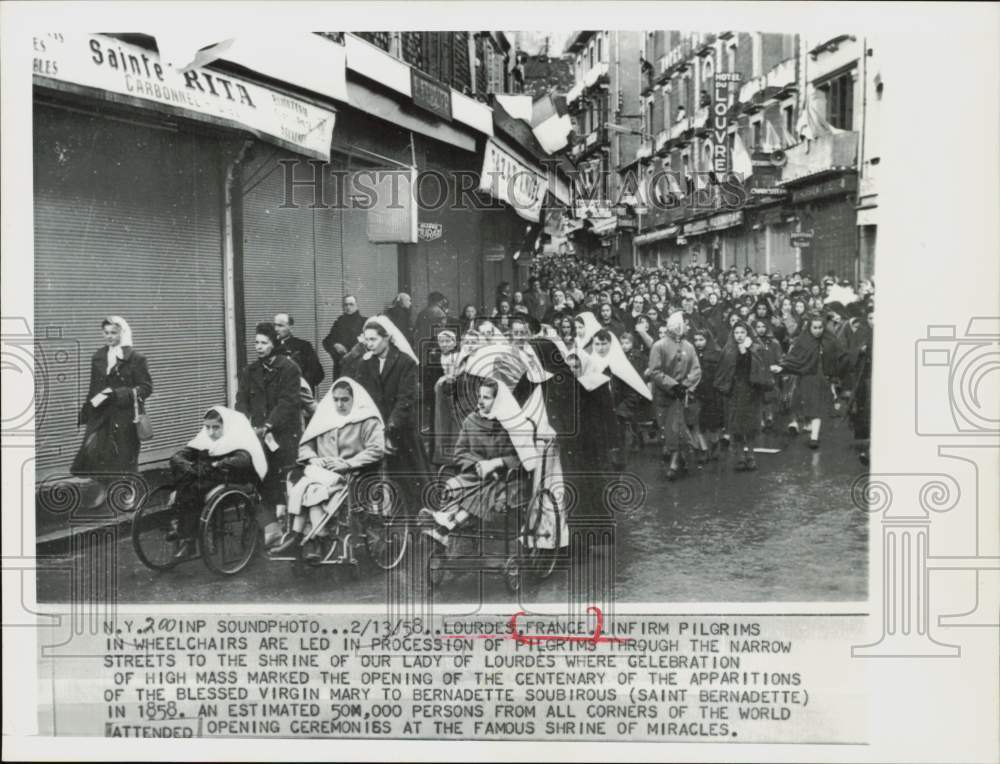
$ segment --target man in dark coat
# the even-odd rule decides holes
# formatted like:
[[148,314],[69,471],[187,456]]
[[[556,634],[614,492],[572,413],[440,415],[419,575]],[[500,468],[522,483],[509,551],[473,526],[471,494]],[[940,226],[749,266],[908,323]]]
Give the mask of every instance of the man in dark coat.
[[530,315],[534,318],[540,321],[546,316],[549,305],[549,301],[546,293],[542,290],[540,281],[536,276],[530,279],[530,290],[524,293],[524,302],[528,309]]
[[363,330],[366,318],[359,313],[357,300],[354,295],[345,295],[343,302],[344,313],[334,321],[330,331],[323,341],[323,347],[331,356],[333,360],[333,379],[341,377],[341,362],[343,358],[355,345]]
[[284,472],[296,462],[302,429],[300,394],[300,372],[296,364],[286,356],[275,353],[277,337],[273,324],[264,321],[256,326],[255,348],[258,358],[240,372],[235,409],[249,419],[259,438],[264,442],[268,463],[268,471],[262,487],[264,503],[259,519],[260,524],[265,527],[265,543],[275,543],[280,537],[276,521],[278,507],[284,508]]
[[280,313],[274,316],[274,325],[277,335],[276,354],[286,356],[293,360],[299,368],[302,376],[315,394],[318,386],[325,374],[317,354],[311,343],[293,335],[294,318],[290,314]]
[[409,294],[402,292],[397,295],[390,308],[385,313],[408,341],[412,343],[412,300]]
[[405,512],[420,506],[423,478],[428,473],[424,455],[417,433],[416,410],[418,377],[416,361],[408,354],[400,351],[392,341],[385,317],[375,317],[366,322],[363,333],[366,353],[353,369],[356,381],[370,394],[384,420],[387,455],[386,468],[402,490]]

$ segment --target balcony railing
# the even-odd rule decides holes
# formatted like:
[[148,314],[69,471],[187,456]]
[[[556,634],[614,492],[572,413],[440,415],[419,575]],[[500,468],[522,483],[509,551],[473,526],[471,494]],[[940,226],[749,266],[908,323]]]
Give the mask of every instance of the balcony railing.
[[856,164],[858,141],[858,133],[845,131],[826,135],[810,141],[804,141],[786,151],[787,162],[782,171],[782,184],[824,172],[840,169],[854,169]]
[[670,129],[668,128],[659,131],[656,136],[654,146],[656,154],[659,154],[664,151],[667,143],[670,139]]
[[737,99],[742,103],[750,102],[754,95],[768,88],[782,88],[795,83],[795,58],[790,58],[783,61],[761,76],[751,79],[741,86]]
[[578,99],[586,90],[596,85],[603,79],[607,78],[609,69],[607,62],[598,62],[588,70],[567,94],[567,103],[571,103]]

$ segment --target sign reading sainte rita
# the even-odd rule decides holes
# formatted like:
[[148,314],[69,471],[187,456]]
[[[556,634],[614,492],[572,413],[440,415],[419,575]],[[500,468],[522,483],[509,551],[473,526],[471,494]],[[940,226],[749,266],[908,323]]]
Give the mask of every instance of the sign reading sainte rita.
[[145,101],[151,108],[248,130],[300,153],[328,161],[336,113],[230,75],[204,69],[192,69],[182,73],[160,60],[156,52],[98,34],[52,33],[34,38],[34,72],[36,84],[62,89],[79,86],[98,90],[98,97],[119,100],[121,96]]

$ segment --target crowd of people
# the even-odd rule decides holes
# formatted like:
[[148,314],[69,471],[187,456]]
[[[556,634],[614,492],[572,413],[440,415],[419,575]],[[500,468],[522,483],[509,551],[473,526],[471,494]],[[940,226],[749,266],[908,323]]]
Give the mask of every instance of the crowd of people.
[[[562,495],[570,521],[601,515],[602,488],[654,434],[660,449],[665,479],[672,481],[730,452],[736,471],[756,471],[755,448],[761,432],[784,425],[791,436],[808,433],[807,446],[819,449],[824,421],[835,414],[849,417],[863,464],[868,452],[874,287],[870,282],[852,285],[829,276],[765,274],[704,266],[623,269],[612,265],[582,262],[572,255],[550,255],[535,260],[526,292],[500,283],[489,307],[465,306],[454,316],[445,295],[434,291],[414,317],[411,296],[400,293],[381,315],[364,317],[350,294],[322,344],[332,361],[333,383],[318,403],[315,396],[326,370],[310,342],[294,336],[294,318],[282,312],[255,327],[255,359],[240,372],[235,409],[213,406],[193,440],[170,462],[178,481],[189,487],[178,494],[194,516],[207,487],[228,477],[261,479],[266,543],[279,554],[320,540],[308,531],[343,500],[344,473],[381,463],[411,513],[424,504],[424,485],[431,470],[446,463],[457,467],[452,488],[495,480],[477,502],[454,511],[421,510],[429,535],[447,545],[449,532],[471,516],[484,517],[503,502],[497,473],[550,460],[545,474],[573,487]],[[144,356],[132,349],[131,331],[123,318],[111,315],[102,323],[106,343],[92,358],[90,391],[79,420],[88,427],[74,466],[75,474],[137,472],[140,410],[153,387]],[[183,542],[192,536],[191,522],[180,522],[175,533]],[[278,521],[286,512],[294,517],[286,533],[280,533]]]

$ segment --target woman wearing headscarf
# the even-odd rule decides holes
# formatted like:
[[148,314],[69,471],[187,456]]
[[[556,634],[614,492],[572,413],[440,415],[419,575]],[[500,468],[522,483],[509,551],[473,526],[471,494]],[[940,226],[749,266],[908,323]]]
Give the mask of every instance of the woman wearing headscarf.
[[617,462],[613,457],[612,462],[614,466],[624,468],[625,464],[625,436],[630,428],[630,423],[636,423],[641,401],[652,401],[652,394],[642,376],[645,370],[637,371],[628,358],[617,337],[606,329],[602,329],[593,336],[591,358],[593,370],[609,377],[611,381],[612,400],[617,420],[615,443],[618,451]]
[[771,371],[776,374],[792,374],[798,378],[792,403],[793,417],[787,428],[793,436],[799,433],[799,419],[809,419],[810,433],[809,448],[818,449],[822,418],[830,415],[833,403],[831,382],[840,372],[844,357],[844,349],[838,339],[826,328],[822,316],[811,316],[803,329],[778,364],[771,367]]
[[532,471],[538,458],[533,439],[533,429],[507,386],[493,379],[479,379],[476,409],[464,418],[452,462],[458,469],[458,474],[448,479],[446,487],[449,492],[463,497],[446,508],[435,512],[423,508],[420,514],[433,520],[437,527],[429,531],[429,535],[447,546],[449,533],[472,516],[488,520],[509,501],[518,503],[524,500],[525,485],[516,487],[522,496],[507,496],[508,482],[495,474],[501,470],[510,470],[522,464]]
[[662,458],[667,468],[667,480],[675,480],[683,466],[683,453],[690,449],[693,444],[690,432],[685,419],[685,409],[689,395],[698,385],[701,379],[701,370],[697,355],[692,345],[684,339],[685,327],[682,313],[676,312],[669,317],[666,326],[667,336],[655,343],[650,352],[649,370],[645,374],[653,389],[654,403],[662,441]]
[[124,318],[112,315],[102,321],[105,344],[92,355],[88,396],[79,413],[78,424],[86,427],[83,441],[71,467],[72,474],[98,476],[109,478],[137,473],[140,444],[136,427],[136,413],[152,393],[153,387],[145,356],[134,350],[132,332]]
[[711,291],[707,295],[700,307],[706,326],[710,331],[714,337],[722,337],[725,330],[725,307],[719,300],[717,292]]
[[727,429],[734,446],[742,449],[737,456],[736,470],[755,471],[757,467],[753,451],[755,441],[760,431],[762,407],[765,393],[774,383],[764,359],[764,349],[745,322],[740,321],[733,326],[721,357],[713,384],[726,398]]
[[376,404],[385,424],[385,432],[388,473],[395,476],[404,492],[408,507],[419,506],[423,477],[427,472],[424,453],[418,437],[418,410],[416,405],[418,388],[418,360],[408,342],[389,319],[383,316],[376,316],[366,321],[363,332],[366,351],[357,365],[353,377],[368,393]]
[[265,446],[269,469],[262,485],[262,504],[258,519],[265,531],[265,546],[275,543],[281,538],[277,519],[284,511],[284,474],[295,462],[302,426],[301,375],[298,366],[286,356],[275,353],[277,336],[272,322],[262,322],[256,325],[255,348],[257,359],[245,367],[239,375],[235,409],[246,416]]
[[552,301],[548,306],[542,318],[542,323],[548,324],[554,326],[564,317],[568,316],[572,318],[572,310],[568,304],[564,291],[560,289],[556,289],[552,291]]
[[721,431],[724,425],[724,411],[722,395],[714,385],[714,380],[722,354],[714,337],[708,327],[693,331],[692,342],[697,354],[702,374],[702,378],[695,390],[697,422],[693,429],[692,435],[699,460],[703,464],[718,458],[718,450]]
[[764,430],[772,430],[774,423],[775,409],[780,399],[780,377],[770,373],[770,367],[779,363],[783,353],[782,347],[771,332],[770,321],[757,317],[752,326],[756,340],[762,347],[762,357],[772,379],[772,384],[765,392],[762,407],[762,420],[761,425]]
[[193,554],[198,521],[207,493],[222,483],[246,483],[265,478],[268,466],[264,450],[249,420],[240,412],[221,406],[214,406],[206,412],[201,430],[186,446],[175,453],[170,460],[170,467],[176,488],[173,500],[178,516],[166,539],[180,541],[175,557],[184,558]]
[[[336,380],[318,405],[316,412],[301,439],[297,459],[298,467],[289,474],[288,511],[293,517],[291,531],[273,551],[275,555],[285,554],[303,544],[306,559],[316,559],[322,556],[320,539],[327,535],[324,521],[338,510],[348,493],[346,473],[377,465],[385,455],[384,424],[377,406],[362,386],[353,380],[343,377]],[[305,509],[313,530],[306,541],[303,535],[307,520]]]

